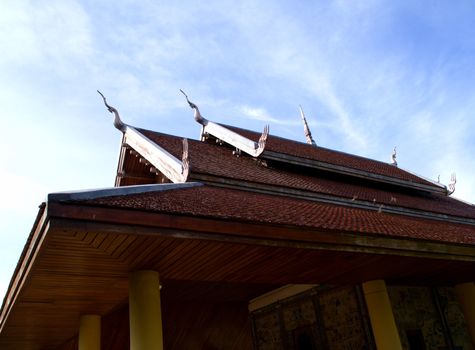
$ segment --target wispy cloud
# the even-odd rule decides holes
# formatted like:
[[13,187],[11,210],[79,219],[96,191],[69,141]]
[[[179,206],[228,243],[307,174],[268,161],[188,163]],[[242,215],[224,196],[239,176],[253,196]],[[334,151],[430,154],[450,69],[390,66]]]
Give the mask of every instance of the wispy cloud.
[[242,106],[238,108],[239,113],[246,117],[254,120],[263,121],[280,125],[286,125],[290,126],[290,125],[294,126],[300,124],[302,124],[296,118],[290,119],[279,118],[271,116],[269,112],[265,108],[259,107],[253,107],[246,105]]
[[[208,119],[261,130],[263,123],[271,123],[271,133],[303,140],[303,134],[297,106],[302,103],[318,144],[386,161],[394,145],[398,146],[398,160],[402,167],[435,179],[440,173],[442,182],[447,182],[452,171],[457,171],[458,181],[456,195],[475,202],[473,113],[475,109],[473,20],[475,10],[450,3],[430,8],[423,3],[419,4],[389,1],[344,1],[285,2],[244,0],[238,2],[211,0],[205,3],[185,0],[179,4],[146,0],[135,2],[64,0],[39,1],[25,0],[3,0],[0,15],[0,102],[2,123],[10,131],[0,141],[2,148],[16,150],[4,155],[7,161],[0,164],[0,173],[14,183],[23,183],[26,190],[15,198],[36,197],[40,192],[112,185],[120,134],[111,127],[111,118],[94,90],[101,89],[126,121],[135,125],[181,135],[198,135],[199,128],[192,120],[192,113],[177,89],[184,88]],[[3,189],[13,197],[12,186]],[[14,198],[14,210],[21,209]]]
[[[92,49],[90,25],[88,16],[80,5],[75,0],[57,1],[52,1],[37,3],[25,0],[7,0],[2,5],[2,10],[0,14],[0,44],[2,48],[1,63],[44,65],[55,64],[68,64],[67,61],[75,57],[80,58],[90,55]],[[59,70],[61,67],[56,66]]]

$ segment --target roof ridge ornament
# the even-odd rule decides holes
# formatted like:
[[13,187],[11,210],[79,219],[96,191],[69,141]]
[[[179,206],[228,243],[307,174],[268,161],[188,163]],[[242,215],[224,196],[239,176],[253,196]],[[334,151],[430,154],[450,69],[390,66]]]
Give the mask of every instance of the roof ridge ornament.
[[113,107],[108,104],[104,95],[98,90],[97,91],[101,96],[105,105],[107,108],[109,112],[114,114],[114,121],[113,123],[115,127],[119,130],[123,132],[125,132],[127,125],[128,124],[123,123],[120,117],[119,113],[116,108]]
[[453,194],[455,191],[455,185],[457,181],[456,180],[456,174],[455,172],[451,174],[451,181],[448,186],[448,194],[449,196]]
[[307,141],[307,144],[313,144],[311,145],[318,146],[312,137],[311,132],[308,125],[303,109],[301,105],[299,105],[300,112],[302,121],[303,121],[304,127],[305,136]]
[[190,164],[188,149],[188,143],[187,139],[183,139],[183,152],[181,161],[156,143],[147,137],[140,131],[131,126],[126,124],[121,121],[118,111],[107,103],[105,96],[98,90],[97,91],[103,99],[105,105],[110,113],[114,113],[114,126],[123,133],[123,145],[127,145],[131,147],[136,156],[140,157],[139,162],[147,166],[152,166],[150,171],[157,173],[157,170],[174,183],[186,182],[189,174]]
[[194,117],[197,122],[205,126],[208,122],[208,120],[202,116],[197,105],[190,101],[186,93],[181,89],[180,90],[180,91],[185,97],[191,109],[192,108],[194,111]]
[[397,150],[395,145],[394,147],[393,152],[391,156],[391,164],[397,167],[398,165],[396,158],[397,156]]
[[204,138],[203,136],[208,134],[213,136],[220,142],[225,142],[237,148],[234,152],[235,155],[240,154],[242,151],[254,157],[257,157],[264,151],[269,133],[269,125],[265,126],[262,134],[257,142],[251,140],[243,136],[238,133],[227,128],[226,127],[208,120],[202,116],[196,104],[190,101],[186,93],[181,88],[180,91],[185,97],[188,104],[194,111],[194,119],[203,126],[202,129],[202,141]]
[[269,125],[265,125],[263,132],[259,138],[257,150],[261,152],[258,154],[262,153],[265,147],[269,133],[270,126]]

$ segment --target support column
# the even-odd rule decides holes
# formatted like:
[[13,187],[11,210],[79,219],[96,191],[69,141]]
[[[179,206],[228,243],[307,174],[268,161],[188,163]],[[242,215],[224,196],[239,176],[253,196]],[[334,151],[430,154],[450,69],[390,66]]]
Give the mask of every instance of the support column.
[[78,350],[100,350],[101,346],[101,317],[98,315],[83,315],[80,319],[79,333],[78,340]]
[[475,344],[475,283],[471,282],[457,285],[455,287],[457,298],[461,306],[462,311],[464,315],[465,321],[467,328],[472,340],[472,343]]
[[155,271],[146,270],[133,272],[129,276],[129,309],[130,331],[130,350],[163,350],[163,341],[160,296],[159,274]]
[[402,348],[392,309],[385,282],[382,280],[367,281],[362,285],[374,336],[376,344],[378,350],[401,350]]

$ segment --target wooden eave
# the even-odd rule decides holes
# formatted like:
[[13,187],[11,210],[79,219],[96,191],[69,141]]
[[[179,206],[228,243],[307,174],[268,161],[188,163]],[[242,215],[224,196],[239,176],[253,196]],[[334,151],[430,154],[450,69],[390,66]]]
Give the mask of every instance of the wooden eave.
[[47,203],[45,210],[38,221],[19,263],[0,313],[0,347],[5,350],[18,349],[48,349],[56,347],[77,334],[79,315],[86,313],[107,314],[119,306],[127,303],[129,271],[146,268],[159,270],[165,289],[168,281],[180,281],[191,286],[202,283],[231,283],[250,285],[262,291],[262,285],[283,285],[291,283],[352,284],[374,279],[386,279],[388,283],[409,284],[451,285],[465,281],[475,274],[475,247],[471,245],[453,244],[361,235],[354,233],[304,229],[296,227],[150,212],[137,210],[99,207],[60,201]]
[[50,203],[48,211],[50,216],[58,220],[75,220],[114,225],[116,231],[125,231],[121,227],[125,225],[125,230],[129,230],[131,225],[140,225],[146,232],[149,228],[163,230],[171,230],[173,237],[182,238],[191,238],[251,244],[261,244],[273,246],[338,250],[353,252],[357,252],[381,254],[393,254],[401,256],[426,257],[430,258],[469,261],[475,262],[475,246],[434,241],[424,241],[412,239],[364,235],[360,233],[336,232],[329,230],[302,229],[298,227],[209,218],[192,216],[142,211],[127,209],[109,208],[85,205]]

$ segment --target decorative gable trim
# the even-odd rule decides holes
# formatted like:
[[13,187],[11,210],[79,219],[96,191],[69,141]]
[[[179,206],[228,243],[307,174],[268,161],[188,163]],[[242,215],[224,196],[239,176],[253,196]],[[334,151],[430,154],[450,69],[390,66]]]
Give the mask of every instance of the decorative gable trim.
[[262,154],[264,150],[268,134],[269,134],[269,125],[265,126],[264,130],[258,142],[253,141],[240,135],[239,134],[213,122],[207,121],[206,125],[202,123],[203,127],[203,131],[205,138],[207,134],[211,135],[215,137],[219,140],[231,145],[237,149],[250,155],[253,157],[257,157]]
[[[97,92],[100,94],[106,107],[110,113],[114,114],[114,126],[123,133],[123,145],[127,145],[134,149],[137,153],[149,162],[152,166],[163,174],[174,183],[179,183],[186,182],[189,174],[188,142],[186,138],[183,139],[183,155],[181,161],[141,133],[133,127],[122,122],[118,110],[108,104],[104,95],[98,90]],[[123,160],[123,154],[121,154],[121,160]]]
[[132,148],[141,156],[146,159],[149,163],[173,182],[178,183],[186,182],[189,174],[188,142],[186,138],[183,141],[183,156],[181,161],[176,158],[163,148],[161,147],[131,126],[125,128],[123,144],[124,143]]
[[258,157],[264,150],[269,132],[269,125],[266,125],[263,132],[260,137],[258,142],[255,142],[235,132],[216,123],[210,121],[203,117],[200,112],[198,106],[189,100],[187,95],[181,90],[180,90],[184,95],[189,105],[194,111],[194,118],[198,123],[202,125],[202,138],[206,138],[206,135],[211,135],[221,141],[231,145],[236,148],[238,155],[242,151],[254,157]]

